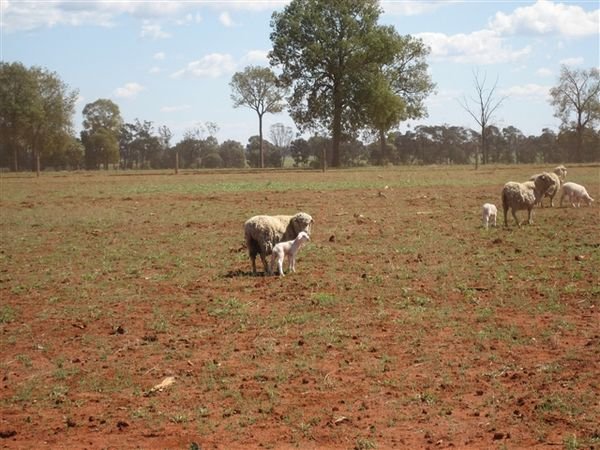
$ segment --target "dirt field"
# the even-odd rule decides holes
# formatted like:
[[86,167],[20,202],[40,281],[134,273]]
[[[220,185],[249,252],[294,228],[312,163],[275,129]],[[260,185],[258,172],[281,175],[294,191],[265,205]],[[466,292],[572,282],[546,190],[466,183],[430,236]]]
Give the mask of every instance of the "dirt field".
[[[39,178],[3,174],[0,180],[0,372],[0,448],[107,449],[271,449],[506,448],[600,448],[600,236],[598,199],[591,207],[559,207],[535,209],[534,225],[502,228],[500,189],[507,180],[523,181],[543,167],[518,166],[493,168],[413,168],[319,172],[147,174],[46,174]],[[253,214],[308,212],[316,221],[311,243],[299,254],[297,273],[284,277],[252,276],[243,240],[242,223]],[[600,167],[569,167],[568,179],[585,185],[593,198],[600,199]],[[479,208],[488,200],[499,206],[498,228],[482,229]]]

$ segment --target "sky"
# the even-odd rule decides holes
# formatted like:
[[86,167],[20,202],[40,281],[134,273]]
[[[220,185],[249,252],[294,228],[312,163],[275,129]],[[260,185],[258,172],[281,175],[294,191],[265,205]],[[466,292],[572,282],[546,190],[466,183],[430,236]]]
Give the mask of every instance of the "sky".
[[[3,62],[42,67],[56,73],[70,88],[79,92],[74,123],[77,132],[81,127],[83,107],[101,98],[110,99],[118,105],[125,122],[152,121],[155,127],[167,126],[173,134],[172,144],[178,143],[186,132],[196,129],[205,130],[207,121],[216,124],[219,143],[232,138],[246,145],[249,137],[258,134],[257,112],[244,107],[234,108],[229,84],[233,75],[250,65],[268,66],[272,13],[284,9],[290,1],[228,1],[198,0],[164,1],[0,0],[0,58]],[[428,59],[429,72],[437,89],[426,101],[428,117],[403,123],[400,127],[402,131],[421,125],[455,125],[476,129],[477,125],[461,105],[474,97],[474,76],[486,81],[486,87],[496,86],[496,99],[505,98],[491,120],[499,128],[512,125],[527,135],[539,135],[545,127],[558,131],[559,123],[549,102],[549,89],[558,84],[561,65],[574,69],[600,68],[600,1],[507,1],[436,1],[382,0],[380,23],[394,26],[399,34],[420,37],[431,49]],[[281,123],[297,131],[288,113],[264,115],[263,131],[268,140],[272,124]]]

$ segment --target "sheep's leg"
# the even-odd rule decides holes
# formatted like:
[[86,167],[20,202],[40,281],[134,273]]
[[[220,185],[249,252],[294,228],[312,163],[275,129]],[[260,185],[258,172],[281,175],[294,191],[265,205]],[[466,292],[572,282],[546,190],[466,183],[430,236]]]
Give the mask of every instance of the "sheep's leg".
[[516,212],[514,208],[511,208],[511,212],[514,219],[518,227],[521,227],[521,225],[517,217]]
[[528,208],[528,218],[527,222],[529,225],[533,224],[532,215],[533,217],[533,208]]
[[295,272],[295,255],[291,255],[290,258],[289,269],[291,272]]
[[270,268],[268,262],[267,264],[266,254],[262,249],[260,253],[260,254],[264,269],[265,273],[269,275],[271,274]]
[[[504,219],[504,225],[507,229],[508,228],[507,217],[508,208],[507,207],[503,207]],[[514,216],[514,213],[513,214]]]
[[284,257],[282,256],[280,256],[278,260],[278,269],[280,276],[285,276],[283,269],[283,263]]
[[256,253],[252,251],[250,251],[249,254],[250,259],[252,268],[252,272],[255,276],[256,272],[256,260],[255,262],[256,257]]

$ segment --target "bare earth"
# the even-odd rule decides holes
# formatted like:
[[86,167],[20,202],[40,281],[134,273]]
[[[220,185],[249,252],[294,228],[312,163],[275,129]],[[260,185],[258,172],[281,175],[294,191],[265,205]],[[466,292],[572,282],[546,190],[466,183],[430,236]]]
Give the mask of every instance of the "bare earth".
[[[265,185],[261,190],[197,192],[190,186],[204,180],[198,175],[181,176],[174,188],[149,188],[173,182],[174,176],[156,177],[146,192],[133,188],[147,180],[140,177],[77,176],[42,180],[2,178],[0,285],[0,448],[175,449],[299,448],[303,449],[438,448],[600,448],[600,235],[598,207],[536,208],[533,226],[503,228],[499,194],[502,184],[494,180],[487,185],[459,183],[468,172],[456,172],[456,183],[402,187],[393,183],[401,174],[392,171],[381,174],[381,189],[359,186],[284,190]],[[289,213],[306,210],[316,221],[312,241],[299,254],[296,273],[282,278],[251,275],[241,227],[246,217],[261,213]],[[490,200],[499,208],[498,228],[481,229],[479,207]],[[600,198],[600,179],[586,187],[594,198]]]

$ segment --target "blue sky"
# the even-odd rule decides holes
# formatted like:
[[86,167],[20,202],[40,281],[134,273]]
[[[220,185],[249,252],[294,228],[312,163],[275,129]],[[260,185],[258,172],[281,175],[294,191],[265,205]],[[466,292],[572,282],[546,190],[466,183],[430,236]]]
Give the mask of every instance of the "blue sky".
[[[1,0],[1,59],[6,62],[20,61],[27,66],[41,66],[57,73],[63,81],[80,93],[74,124],[80,130],[83,106],[100,98],[108,98],[118,104],[125,121],[132,122],[136,119],[152,121],[156,127],[166,125],[173,133],[173,144],[180,140],[184,132],[214,121],[218,127],[217,140],[235,139],[245,145],[249,136],[257,134],[258,120],[255,112],[246,108],[232,108],[229,83],[233,74],[249,65],[268,66],[267,55],[270,48],[270,21],[273,11],[283,9],[288,1],[93,1],[49,1]],[[600,67],[600,1],[408,1],[380,1],[383,11],[380,23],[394,25],[400,34],[411,34],[423,39],[432,49],[428,59],[431,75],[438,89],[427,101],[429,117],[402,125],[401,130],[421,124],[448,124],[477,128],[458,101],[473,96],[474,72],[487,77],[489,87],[496,81],[498,97],[507,97],[492,119],[496,127],[515,126],[527,134],[539,134],[543,128],[559,129],[548,101],[548,89],[557,84],[561,63],[577,69]],[[264,131],[268,139],[271,124],[280,123],[293,127],[293,123],[286,113],[265,116]]]

